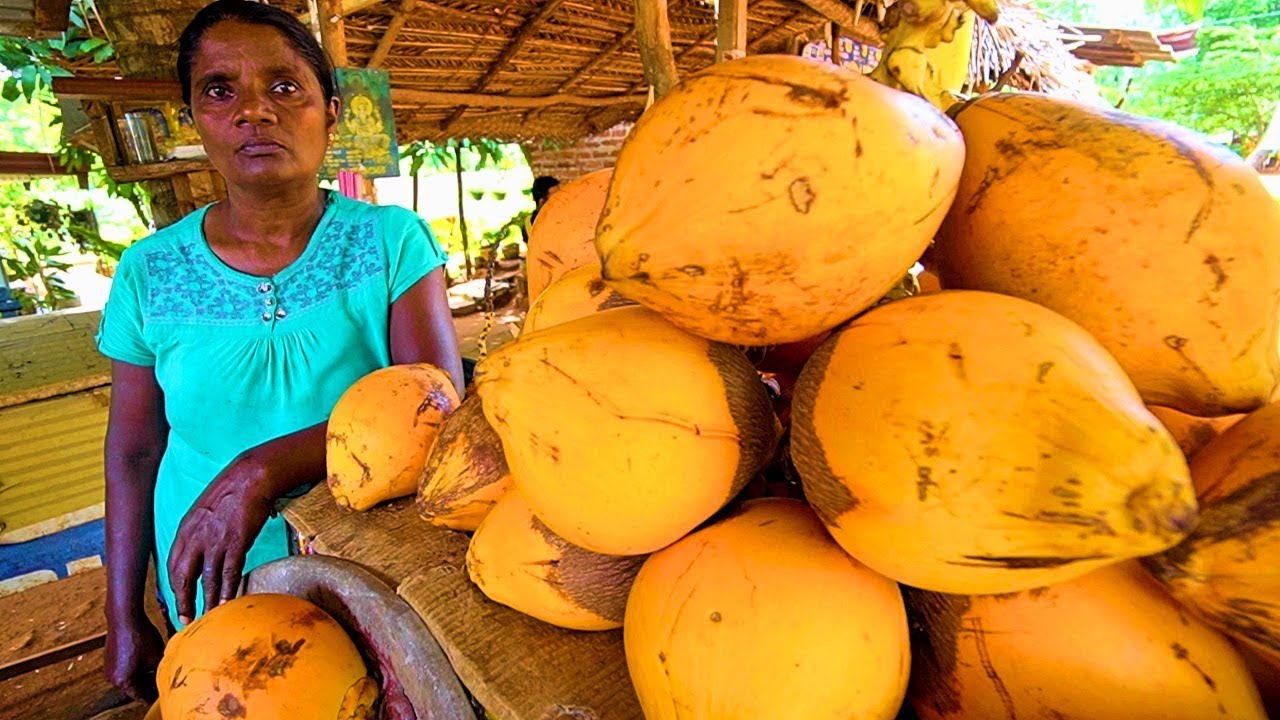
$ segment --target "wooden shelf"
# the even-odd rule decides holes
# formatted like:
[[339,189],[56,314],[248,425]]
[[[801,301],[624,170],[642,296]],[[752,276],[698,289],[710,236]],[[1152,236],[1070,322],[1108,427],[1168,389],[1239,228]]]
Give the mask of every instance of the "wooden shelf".
[[201,171],[214,171],[213,165],[207,160],[179,160],[153,163],[115,166],[108,166],[106,170],[109,176],[117,182],[134,182],[144,180],[160,179],[182,174]]

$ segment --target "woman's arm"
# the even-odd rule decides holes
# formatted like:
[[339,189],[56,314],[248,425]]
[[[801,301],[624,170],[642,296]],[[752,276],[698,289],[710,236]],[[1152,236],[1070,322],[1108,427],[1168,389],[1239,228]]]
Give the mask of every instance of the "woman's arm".
[[104,465],[106,484],[106,544],[107,590],[106,611],[109,629],[106,671],[110,681],[133,698],[155,697],[154,671],[162,648],[160,636],[144,612],[146,575],[154,539],[154,491],[160,460],[166,447],[168,427],[163,410],[163,395],[152,368],[113,360],[110,411],[104,449]]
[[392,303],[390,317],[390,344],[392,363],[397,364],[428,363],[449,372],[461,397],[464,391],[464,377],[458,342],[446,293],[444,268],[436,268],[413,285]]
[[[326,422],[264,443],[245,452],[220,473],[186,514],[170,555],[168,571],[177,602],[178,613],[184,623],[194,618],[197,579],[202,578],[207,610],[237,595],[246,553],[269,516],[277,500],[300,486],[325,479]],[[392,304],[390,316],[390,347],[393,364],[426,362],[448,371],[461,394],[464,374],[444,287],[443,268],[434,270],[408,289]]]
[[322,422],[251,448],[240,455],[213,480],[184,517],[170,554],[168,570],[180,618],[185,625],[195,617],[197,580],[203,578],[206,611],[236,596],[241,580],[246,554],[274,509],[277,500],[303,485],[325,480],[326,423]]

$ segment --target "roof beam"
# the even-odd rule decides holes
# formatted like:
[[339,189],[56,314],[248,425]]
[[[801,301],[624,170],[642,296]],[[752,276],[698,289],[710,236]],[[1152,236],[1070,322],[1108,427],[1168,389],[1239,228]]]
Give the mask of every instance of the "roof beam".
[[57,155],[48,153],[28,152],[16,152],[0,151],[0,175],[79,175],[84,173],[67,170],[58,161]]
[[556,88],[556,92],[563,92],[588,75],[625,46],[629,42],[635,38],[636,30],[633,25],[602,50],[592,59]]
[[[566,91],[576,83],[587,76],[607,60],[614,55],[635,38],[636,32],[635,26],[632,25],[601,51],[555,89],[554,93],[561,93]],[[536,115],[541,111],[536,110],[528,113],[522,118],[522,122],[526,122]]]
[[839,0],[797,0],[801,3],[841,28],[846,33],[850,34],[853,38],[865,43],[875,43],[879,34],[878,27],[868,19],[858,14],[854,10]]
[[366,66],[369,69],[378,69],[389,54],[401,30],[406,23],[409,15],[414,9],[416,5],[416,0],[402,0],[399,10],[395,14],[386,31],[384,32]]
[[177,81],[80,77],[53,77],[53,90],[56,96],[69,99],[114,101],[135,100],[151,101],[169,99],[181,100],[181,86]]
[[531,109],[565,104],[592,107],[611,107],[619,105],[643,104],[648,96],[642,93],[629,93],[605,96],[577,96],[560,93],[538,96],[520,96],[448,92],[401,87],[392,88],[392,101],[398,105],[459,105],[473,107],[497,107]]
[[[504,70],[509,62],[545,21],[549,19],[563,4],[564,0],[546,0],[539,11],[525,22],[514,37],[489,67],[473,88],[473,93],[484,93],[490,82]],[[466,105],[460,105],[443,124],[443,130],[446,134],[465,112]]]
[[[716,38],[719,30],[717,26],[713,26],[698,39],[674,57],[677,64],[684,61],[691,54]],[[587,125],[595,131],[602,116],[606,113],[608,109],[603,109],[594,112],[586,118]],[[632,85],[627,92],[632,93],[644,89],[648,82],[643,80]],[[608,128],[599,128],[600,131]]]
[[793,14],[781,23],[763,33],[749,43],[748,48],[749,52],[755,52],[763,45],[792,24],[794,22],[808,15],[807,11],[802,10]]

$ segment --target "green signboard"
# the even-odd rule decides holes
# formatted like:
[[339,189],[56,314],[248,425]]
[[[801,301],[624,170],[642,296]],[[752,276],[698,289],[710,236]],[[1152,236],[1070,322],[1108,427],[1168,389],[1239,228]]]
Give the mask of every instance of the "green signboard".
[[342,110],[335,138],[326,157],[322,172],[324,178],[332,180],[343,170],[359,173],[369,178],[399,176],[399,160],[391,101],[389,77],[387,71],[346,68],[338,68],[336,72],[339,93],[342,99]]

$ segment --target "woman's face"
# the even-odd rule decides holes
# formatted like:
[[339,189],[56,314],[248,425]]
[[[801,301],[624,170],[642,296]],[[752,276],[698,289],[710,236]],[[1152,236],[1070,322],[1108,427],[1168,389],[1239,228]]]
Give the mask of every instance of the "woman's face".
[[312,68],[277,29],[271,27],[228,21],[213,26],[202,36],[192,67],[192,114],[210,160],[232,187],[279,186],[281,182],[299,181],[314,182],[324,158],[330,132],[336,127],[339,105],[337,99],[326,103],[321,85]]

